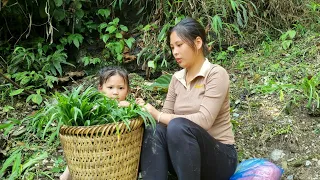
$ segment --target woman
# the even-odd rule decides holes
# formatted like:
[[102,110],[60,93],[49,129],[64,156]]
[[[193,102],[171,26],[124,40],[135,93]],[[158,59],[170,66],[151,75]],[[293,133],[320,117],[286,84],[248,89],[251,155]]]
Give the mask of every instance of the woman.
[[175,59],[182,69],[174,74],[170,83],[167,96],[161,113],[150,104],[145,104],[142,99],[136,99],[137,103],[144,106],[149,113],[160,123],[157,124],[156,131],[149,129],[145,130],[144,138],[141,157],[141,173],[144,180],[162,180],[167,179],[168,171],[175,173],[179,180],[226,180],[230,178],[236,169],[237,161],[237,154],[234,145],[234,137],[230,120],[229,97],[229,76],[225,69],[218,65],[212,64],[205,57],[207,50],[205,30],[201,24],[192,18],[186,18],[179,23],[168,32],[168,43]]

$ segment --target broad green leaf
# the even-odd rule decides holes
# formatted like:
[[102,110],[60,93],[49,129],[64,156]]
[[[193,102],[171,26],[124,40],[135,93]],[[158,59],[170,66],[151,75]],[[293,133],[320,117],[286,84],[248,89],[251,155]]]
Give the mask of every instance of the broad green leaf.
[[6,105],[3,107],[3,112],[6,112],[4,113],[11,111],[9,110],[14,110],[14,108],[12,106]]
[[19,90],[15,90],[10,93],[9,96],[13,96],[21,94],[24,90],[25,89],[17,89]]
[[84,15],[84,11],[81,9],[77,9],[75,12],[76,17],[79,19],[81,19]]
[[26,100],[26,104],[27,103],[31,100],[34,95],[35,94],[32,94],[28,96]]
[[99,32],[101,32],[101,30],[109,26],[108,25],[107,23],[102,23],[98,26],[99,28]]
[[117,54],[117,60],[120,61],[123,59],[123,55],[121,54]]
[[80,1],[76,1],[74,2],[75,4],[75,8],[77,9],[81,9],[82,7],[82,3]]
[[297,32],[293,30],[289,30],[291,31],[288,31],[288,34],[291,40],[292,39],[295,37],[296,33]]
[[114,25],[118,25],[118,24],[120,20],[119,18],[115,18],[112,22]]
[[121,33],[116,33],[116,38],[121,39],[123,37]]
[[132,37],[128,38],[130,39],[126,39],[124,40],[125,42],[129,48],[130,50],[132,47],[133,42],[135,42],[135,39]]
[[54,12],[53,17],[58,21],[62,21],[65,17],[65,10],[63,9],[56,9]]
[[79,40],[77,39],[73,39],[73,42],[75,46],[79,49]]
[[230,46],[226,49],[228,49],[228,51],[234,52],[235,48],[232,46]]
[[34,96],[32,96],[31,100],[35,103],[39,105],[41,104],[42,100],[43,100],[41,95],[39,94],[34,94]]
[[120,25],[120,29],[123,31],[127,32],[128,30],[128,28],[126,26],[122,25]]
[[99,9],[97,13],[97,14],[102,16],[106,18],[107,19],[110,15],[111,13],[109,9]]
[[148,24],[145,26],[144,27],[142,30],[145,31],[149,31],[151,26],[152,25]]
[[108,32],[107,31],[110,33],[112,33],[116,31],[118,29],[114,26],[110,26],[104,31]]
[[155,69],[156,69],[156,65],[155,61],[148,61],[148,67]]
[[285,40],[280,44],[282,44],[282,48],[285,50],[287,50],[290,46],[292,42],[292,40]]
[[63,4],[63,1],[61,0],[54,0],[56,6],[59,7]]
[[107,34],[102,35],[100,38],[104,41],[102,42],[107,43],[107,41],[108,41],[110,36]]
[[24,77],[23,78],[20,82],[21,85],[24,85],[28,83],[31,79],[30,78],[32,77],[26,76]]

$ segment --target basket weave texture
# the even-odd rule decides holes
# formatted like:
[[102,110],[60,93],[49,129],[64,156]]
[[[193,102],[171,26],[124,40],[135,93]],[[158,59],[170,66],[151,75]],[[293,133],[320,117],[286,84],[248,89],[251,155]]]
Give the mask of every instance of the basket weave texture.
[[91,179],[112,180],[136,180],[137,178],[143,132],[143,126],[142,128],[143,120],[141,119],[135,119],[130,121],[130,131],[124,123],[100,125],[94,126],[62,126],[60,130],[60,138],[66,160],[73,180]]

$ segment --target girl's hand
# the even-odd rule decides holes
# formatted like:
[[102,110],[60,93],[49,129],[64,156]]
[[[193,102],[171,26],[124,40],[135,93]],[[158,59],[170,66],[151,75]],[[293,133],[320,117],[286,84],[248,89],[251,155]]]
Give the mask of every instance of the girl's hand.
[[131,104],[127,101],[120,101],[118,104],[119,107],[127,107]]

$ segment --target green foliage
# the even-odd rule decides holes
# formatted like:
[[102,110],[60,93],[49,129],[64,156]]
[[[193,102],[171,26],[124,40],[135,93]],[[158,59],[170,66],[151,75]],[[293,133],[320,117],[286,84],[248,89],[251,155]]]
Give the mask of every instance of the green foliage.
[[46,90],[42,88],[38,88],[40,89],[37,89],[35,94],[32,94],[27,97],[26,102],[30,102],[28,101],[33,100],[31,101],[39,105],[42,103],[43,99],[42,94],[45,94],[46,92]]
[[30,121],[30,127],[39,135],[44,139],[47,134],[50,135],[49,142],[52,142],[58,135],[59,129],[61,125],[78,126],[88,126],[111,123],[124,122],[129,128],[129,121],[134,118],[142,117],[146,126],[150,125],[155,126],[155,121],[150,114],[143,110],[139,105],[135,104],[134,100],[132,99],[129,107],[119,107],[116,100],[110,99],[96,90],[95,88],[91,87],[84,89],[82,85],[64,93],[55,92],[53,103],[46,103],[45,107],[35,115],[31,117],[27,117],[26,120]]
[[14,109],[12,106],[6,105],[3,107],[3,112],[7,113],[11,111],[11,110],[15,110]]
[[272,49],[272,48],[271,44],[267,41],[263,41],[262,43],[263,55],[267,57],[271,55]]
[[5,122],[0,124],[0,131],[3,130],[4,130],[3,134],[4,136],[8,136],[8,135],[13,128],[17,125],[20,125],[21,123],[21,121],[11,118],[9,118],[8,121]]
[[[62,74],[62,69],[61,64],[65,64],[67,65],[74,66],[66,61],[67,57],[67,54],[63,52],[64,50],[65,49],[61,49],[57,50],[52,54],[46,56],[48,46],[42,46],[41,42],[38,45],[38,49],[30,48],[26,49],[23,47],[16,47],[12,55],[9,67],[8,68],[10,73],[15,73],[19,70],[20,72],[25,71],[41,71],[42,76],[45,73],[51,74],[55,76],[57,75],[57,71],[61,76]],[[27,66],[24,66],[26,62]],[[27,72],[22,72],[25,73]]]
[[48,157],[48,153],[46,152],[33,152],[35,153],[28,157],[27,158],[23,151],[32,150],[34,151],[35,148],[29,147],[28,143],[27,145],[20,146],[11,150],[10,156],[9,156],[3,164],[2,168],[0,170],[0,178],[4,177],[6,171],[12,166],[11,170],[11,174],[9,174],[8,179],[17,179],[22,176],[24,176],[31,167],[40,162]]
[[316,22],[314,23],[319,23],[320,21],[320,3],[315,1],[312,1],[306,5],[309,10],[310,15],[310,19],[312,19]]
[[16,90],[15,90],[11,92],[10,92],[9,96],[15,96],[20,94],[25,90],[23,89],[18,89]]
[[85,67],[86,66],[87,66],[91,64],[93,65],[98,64],[102,63],[101,62],[100,58],[85,57],[84,56],[81,60]]
[[235,45],[231,46],[229,46],[226,50],[222,50],[214,54],[215,59],[218,61],[224,62],[224,63],[228,62],[229,59],[231,55],[235,54],[235,53],[240,55],[241,54],[242,54],[244,50],[243,48],[235,49],[238,47]]
[[78,49],[80,45],[83,41],[83,36],[80,34],[70,34],[67,38],[68,43],[71,44],[73,43]]
[[[131,37],[127,39],[125,39],[122,34],[128,32],[128,28],[125,26],[121,24],[119,24],[120,18],[116,18],[111,21],[111,22],[107,23],[103,22],[98,26],[98,30],[100,34],[100,39],[105,43],[105,47],[108,49],[108,53],[106,54],[106,58],[109,58],[110,55],[114,57],[118,62],[122,62],[123,58],[123,51],[126,44],[129,48],[131,48],[133,43],[134,43],[135,39]],[[105,9],[100,9],[97,14],[103,14],[105,18],[109,17],[110,14],[107,12],[111,12],[109,10]]]
[[290,47],[293,42],[293,40],[296,35],[296,31],[294,30],[288,30],[287,32],[281,35],[279,39],[282,41],[282,47],[285,51],[286,50]]
[[[158,69],[158,64],[160,64],[162,68],[163,67],[168,67],[168,60],[167,62],[168,57],[167,52],[170,52],[170,50],[167,46],[167,34],[168,30],[182,20],[186,16],[182,15],[177,15],[174,19],[168,20],[168,23],[164,24],[161,28],[159,27],[155,24],[148,24],[143,27],[142,26],[139,30],[144,34],[143,38],[143,42],[145,42],[145,45],[139,53],[138,52],[137,58],[137,62],[138,64],[143,63],[141,64],[146,64],[146,67],[150,68],[154,71]],[[155,37],[152,33],[156,30],[160,30],[160,32]],[[155,44],[159,44],[157,46],[153,45]],[[161,61],[161,63],[158,62]]]
[[172,74],[165,74],[156,79],[155,80],[153,84],[149,86],[150,89],[154,91],[162,91],[167,92],[169,87],[170,82],[172,77]]
[[311,77],[307,77],[303,78],[301,85],[300,85],[305,95],[308,99],[307,108],[312,109],[320,109],[320,100],[319,93],[320,77],[320,73],[315,74],[317,75]]

